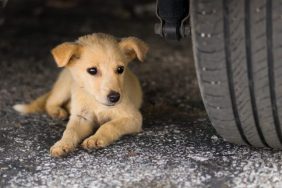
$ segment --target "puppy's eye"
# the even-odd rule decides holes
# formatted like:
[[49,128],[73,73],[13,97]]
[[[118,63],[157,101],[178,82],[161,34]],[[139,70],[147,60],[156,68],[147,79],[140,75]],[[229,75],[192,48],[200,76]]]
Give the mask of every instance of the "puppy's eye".
[[116,71],[118,74],[122,74],[124,71],[124,66],[119,66]]
[[95,67],[90,67],[92,68],[88,68],[87,71],[88,73],[92,75],[96,75],[97,73],[97,68]]

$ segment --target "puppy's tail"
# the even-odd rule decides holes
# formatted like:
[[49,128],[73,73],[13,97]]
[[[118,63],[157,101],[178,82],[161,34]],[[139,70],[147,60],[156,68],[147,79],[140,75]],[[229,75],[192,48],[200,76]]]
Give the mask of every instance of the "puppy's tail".
[[21,114],[24,115],[35,113],[38,113],[45,112],[45,107],[47,100],[49,96],[49,93],[47,93],[39,97],[30,103],[26,104],[17,104],[13,106],[14,109]]

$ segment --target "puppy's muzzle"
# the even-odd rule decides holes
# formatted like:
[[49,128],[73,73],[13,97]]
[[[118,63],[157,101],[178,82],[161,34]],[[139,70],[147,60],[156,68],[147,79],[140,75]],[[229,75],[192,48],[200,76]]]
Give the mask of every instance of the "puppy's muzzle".
[[120,98],[120,94],[119,93],[115,91],[111,91],[108,95],[107,97],[109,102],[112,103],[117,103],[118,102]]

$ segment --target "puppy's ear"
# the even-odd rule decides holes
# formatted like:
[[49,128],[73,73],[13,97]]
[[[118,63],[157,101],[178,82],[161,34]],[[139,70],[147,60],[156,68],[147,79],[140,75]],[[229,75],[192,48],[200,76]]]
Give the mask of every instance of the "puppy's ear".
[[120,48],[121,48],[127,57],[129,61],[131,61],[136,58],[142,62],[144,59],[149,49],[148,45],[143,41],[137,38],[133,37],[126,37],[128,38],[123,38],[119,43]]
[[74,57],[78,56],[79,50],[79,45],[75,43],[67,42],[66,42],[57,46],[51,50],[51,52],[58,66],[59,67],[63,67],[67,65],[73,57]]

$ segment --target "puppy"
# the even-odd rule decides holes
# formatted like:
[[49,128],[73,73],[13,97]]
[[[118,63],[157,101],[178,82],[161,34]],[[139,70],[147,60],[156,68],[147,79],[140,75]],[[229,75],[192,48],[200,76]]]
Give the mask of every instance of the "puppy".
[[[13,108],[22,114],[27,114],[39,112],[47,112],[51,117],[63,119],[69,117],[68,123],[61,139],[52,146],[50,150],[51,155],[55,157],[60,157],[72,152],[82,141],[82,147],[86,149],[101,148],[105,147],[112,143],[124,135],[137,133],[142,130],[142,116],[139,110],[142,102],[142,92],[140,84],[136,76],[128,68],[128,63],[136,58],[142,62],[148,50],[147,44],[139,39],[134,37],[123,38],[119,41],[112,36],[100,33],[80,37],[76,42],[68,42],[60,44],[52,50],[52,54],[58,66],[64,68],[58,78],[51,91],[35,100],[29,104],[18,104]],[[94,130],[97,130],[94,135]]]

